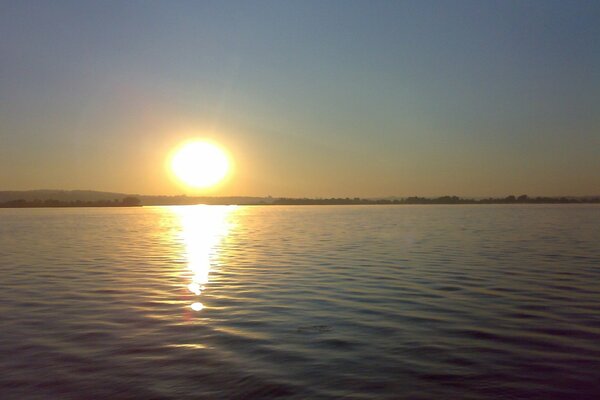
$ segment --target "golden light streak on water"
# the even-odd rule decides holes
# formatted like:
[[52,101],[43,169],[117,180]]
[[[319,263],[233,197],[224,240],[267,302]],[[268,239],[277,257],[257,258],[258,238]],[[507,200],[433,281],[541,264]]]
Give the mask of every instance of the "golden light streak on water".
[[[231,225],[230,214],[238,207],[232,206],[215,206],[198,205],[194,206],[171,207],[172,211],[179,217],[181,228],[179,235],[185,247],[185,255],[187,262],[187,268],[191,274],[191,278],[186,274],[188,278],[187,289],[196,296],[200,296],[208,283],[212,263],[218,256],[217,246],[223,238],[227,236]],[[205,308],[202,303],[195,301],[190,306],[192,310],[199,311]]]

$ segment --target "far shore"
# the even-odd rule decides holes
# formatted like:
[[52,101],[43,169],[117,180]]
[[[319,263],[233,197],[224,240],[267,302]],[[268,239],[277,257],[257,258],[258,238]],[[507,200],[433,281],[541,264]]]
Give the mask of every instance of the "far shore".
[[21,198],[0,202],[0,208],[56,208],[79,207],[131,207],[148,206],[193,205],[199,204],[212,205],[246,205],[250,206],[263,205],[417,205],[504,204],[600,204],[600,196],[574,197],[530,197],[526,195],[516,196],[511,195],[503,198],[486,198],[476,199],[453,196],[444,196],[432,198],[422,197],[390,198],[369,199],[356,197],[352,198],[304,198],[242,197],[215,197],[171,196],[126,196],[122,198],[93,200],[60,200],[55,198],[41,199],[25,199]]

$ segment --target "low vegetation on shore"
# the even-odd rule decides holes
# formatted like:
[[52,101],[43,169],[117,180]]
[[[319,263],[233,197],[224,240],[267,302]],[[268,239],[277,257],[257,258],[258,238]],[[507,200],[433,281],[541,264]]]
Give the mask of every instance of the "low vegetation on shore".
[[[579,204],[600,203],[600,196],[574,197],[530,197],[526,195],[476,199],[451,196],[432,197],[380,198],[312,198],[240,197],[169,196],[137,196],[125,195],[111,199],[105,198],[108,193],[98,192],[83,192],[87,197],[77,198],[76,192],[57,192],[59,195],[44,199],[34,198],[25,196],[17,198],[4,199],[0,198],[0,208],[68,207],[123,207],[161,205],[191,205],[198,204],[221,205],[355,205],[363,204],[368,205],[377,205],[396,204],[400,205],[457,204]],[[104,198],[96,199],[90,197],[95,193]]]

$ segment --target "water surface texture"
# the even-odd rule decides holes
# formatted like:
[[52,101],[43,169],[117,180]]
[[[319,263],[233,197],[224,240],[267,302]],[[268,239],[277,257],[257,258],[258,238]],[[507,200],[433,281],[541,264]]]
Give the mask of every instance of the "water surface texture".
[[600,395],[600,207],[581,205],[522,205],[514,206],[310,206],[226,207],[214,206],[0,210],[0,399],[196,399],[209,398],[418,399],[423,398],[506,399],[593,399]]

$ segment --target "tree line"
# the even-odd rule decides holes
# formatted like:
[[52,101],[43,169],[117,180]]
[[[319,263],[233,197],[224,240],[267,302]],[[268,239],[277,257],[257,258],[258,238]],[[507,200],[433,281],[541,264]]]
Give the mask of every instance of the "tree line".
[[[487,198],[475,199],[463,198],[456,196],[443,196],[432,198],[414,196],[405,198],[382,199],[348,198],[263,198],[261,202],[259,198],[252,198],[253,202],[241,201],[246,198],[213,197],[209,198],[185,198],[187,202],[182,202],[180,197],[166,198],[156,204],[166,205],[183,204],[237,204],[260,205],[323,205],[396,204],[416,205],[421,204],[567,204],[600,203],[600,197],[530,197],[526,195],[515,196],[512,195],[500,198]],[[0,208],[24,208],[47,207],[124,207],[141,206],[143,202],[137,197],[129,196],[110,200],[62,200],[50,199],[42,200],[38,199],[30,200],[20,199],[0,202]],[[151,201],[144,200],[145,204],[155,204]]]
[[493,198],[473,199],[461,198],[457,196],[444,196],[433,198],[420,197],[414,196],[401,199],[377,199],[349,198],[323,198],[319,199],[309,198],[282,198],[274,199],[272,204],[281,205],[334,205],[357,204],[560,204],[583,203],[600,203],[600,197],[584,197],[580,198],[566,197],[530,197],[526,195],[517,196],[511,195],[503,198]]

